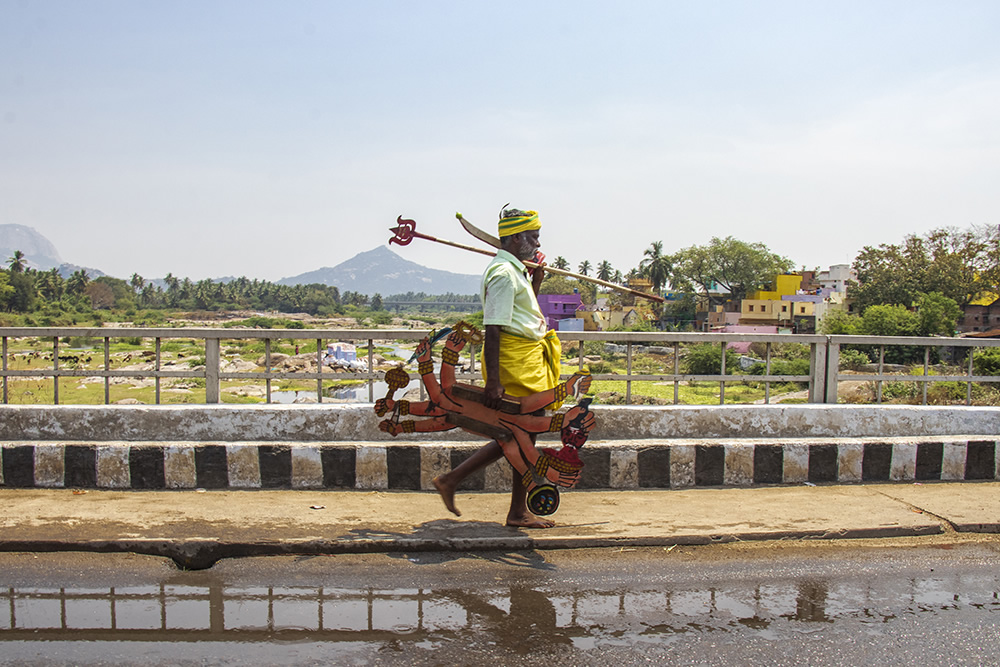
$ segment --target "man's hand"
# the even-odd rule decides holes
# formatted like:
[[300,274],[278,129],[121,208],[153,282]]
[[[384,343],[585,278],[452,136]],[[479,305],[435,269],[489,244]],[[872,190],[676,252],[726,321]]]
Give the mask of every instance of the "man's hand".
[[499,365],[499,351],[500,327],[496,325],[485,325],[484,362],[487,380],[485,386],[483,404],[490,409],[499,409],[505,390],[499,379],[500,372]]
[[489,377],[485,386],[483,404],[487,407],[495,410],[500,408],[505,393],[505,389],[497,377]]
[[544,261],[545,257],[541,252],[537,252],[535,260],[534,260],[539,266],[531,271],[532,287],[534,294],[537,296],[545,276],[545,270],[544,268],[546,265]]

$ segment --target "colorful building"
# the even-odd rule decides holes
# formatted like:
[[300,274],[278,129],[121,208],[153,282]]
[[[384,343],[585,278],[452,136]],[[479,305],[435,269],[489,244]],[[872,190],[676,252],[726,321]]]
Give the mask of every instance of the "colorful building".
[[581,296],[577,293],[572,294],[539,294],[537,298],[539,306],[546,319],[548,328],[558,330],[560,321],[569,318],[575,318],[577,310],[582,305]]

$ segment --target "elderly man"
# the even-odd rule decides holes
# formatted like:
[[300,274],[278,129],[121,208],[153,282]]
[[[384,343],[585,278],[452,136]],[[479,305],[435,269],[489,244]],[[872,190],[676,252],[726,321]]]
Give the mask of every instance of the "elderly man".
[[[537,212],[507,209],[502,212],[498,226],[501,248],[484,272],[481,287],[481,297],[484,308],[485,341],[483,351],[483,374],[486,381],[484,403],[489,408],[499,408],[504,394],[520,397],[551,389],[559,384],[561,348],[555,332],[548,330],[536,298],[545,271],[540,267],[529,273],[522,261],[541,259],[539,236],[541,227]],[[436,478],[434,483],[448,510],[460,517],[454,498],[456,488],[466,476],[504,456],[500,444],[493,439],[452,471]],[[526,491],[519,475],[514,473],[510,510],[505,520],[508,526],[532,528],[552,528],[553,522],[533,515],[527,508]]]

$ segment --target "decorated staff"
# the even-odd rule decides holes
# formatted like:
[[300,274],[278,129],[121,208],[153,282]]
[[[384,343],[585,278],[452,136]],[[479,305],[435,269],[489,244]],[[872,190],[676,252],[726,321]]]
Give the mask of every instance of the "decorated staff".
[[[416,222],[410,219],[404,219],[400,215],[397,219],[397,227],[389,229],[395,235],[389,239],[389,243],[405,246],[409,244],[414,237],[489,256],[496,256],[494,252],[421,233],[416,231]],[[662,296],[631,289],[618,284],[545,265],[545,271],[551,273],[589,282],[614,290],[661,303],[666,301]],[[480,229],[464,218],[461,213],[455,213],[465,230],[472,235],[496,248],[501,248],[501,242],[498,238]],[[539,267],[536,262],[526,260],[522,263],[527,267],[533,269]]]

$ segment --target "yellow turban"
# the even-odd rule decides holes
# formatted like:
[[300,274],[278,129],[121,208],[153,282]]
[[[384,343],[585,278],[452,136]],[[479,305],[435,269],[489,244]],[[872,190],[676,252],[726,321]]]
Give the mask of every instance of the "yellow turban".
[[498,224],[498,236],[502,238],[508,236],[516,234],[521,232],[540,229],[541,225],[536,211],[527,211],[523,212],[517,211],[524,214],[511,217],[501,218]]

